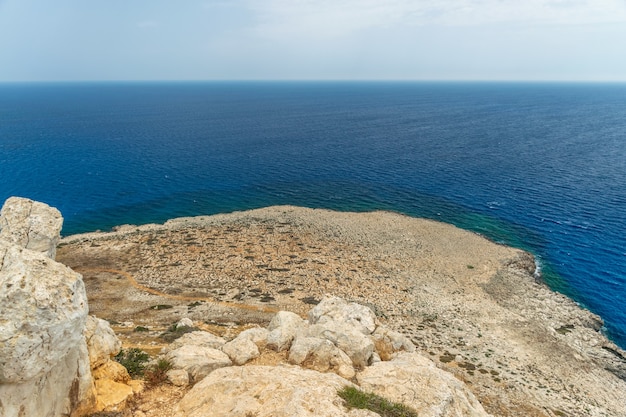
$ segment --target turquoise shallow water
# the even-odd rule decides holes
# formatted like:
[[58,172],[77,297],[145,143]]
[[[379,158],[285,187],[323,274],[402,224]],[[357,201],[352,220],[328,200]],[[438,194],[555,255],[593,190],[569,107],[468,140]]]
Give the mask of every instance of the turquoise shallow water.
[[626,342],[626,85],[615,84],[395,83],[122,83],[114,84],[0,84],[0,200],[16,194],[58,206],[66,218],[63,234],[110,228],[116,224],[161,222],[173,217],[217,213],[280,204],[360,211],[383,209],[445,221],[484,234],[493,240],[530,250],[539,257],[548,283],[604,317],[609,335],[624,348]]

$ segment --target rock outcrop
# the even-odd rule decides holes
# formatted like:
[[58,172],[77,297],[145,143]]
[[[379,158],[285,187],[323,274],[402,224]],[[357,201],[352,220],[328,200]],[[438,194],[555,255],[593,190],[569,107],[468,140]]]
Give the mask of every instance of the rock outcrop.
[[124,409],[127,400],[132,397],[135,391],[131,385],[131,378],[126,368],[112,359],[121,349],[122,345],[107,321],[89,315],[83,334],[88,348],[91,373],[95,387],[96,401],[93,411],[115,411]]
[[242,367],[223,362],[216,366],[210,365],[206,352],[220,352],[208,346],[216,340],[206,332],[197,332],[177,341],[163,352],[176,368],[186,370],[188,374],[172,371],[167,376],[174,385],[183,386],[190,380],[197,383],[178,405],[178,416],[228,415],[289,416],[334,416],[379,415],[370,411],[349,411],[336,393],[344,387],[355,386],[350,380],[356,380],[361,389],[415,409],[421,417],[489,417],[482,406],[465,385],[451,374],[437,368],[431,360],[415,353],[415,347],[410,340],[378,323],[374,314],[368,307],[354,303],[349,303],[339,297],[326,297],[309,313],[307,322],[291,312],[281,311],[271,320],[267,330],[256,328],[243,331],[237,337],[220,347],[236,365],[242,365],[259,355],[259,345],[287,353],[290,366],[285,365],[273,367],[251,365]]
[[357,374],[357,380],[360,387],[365,391],[374,393],[391,401],[402,403],[417,411],[418,415],[424,417],[484,417],[488,416],[481,405],[461,381],[457,379],[451,374],[436,367],[432,361],[416,353],[403,353],[392,360],[380,362],[366,368]]
[[88,352],[83,333],[88,310],[86,293],[81,276],[65,266],[53,260],[62,220],[58,211],[42,204],[23,199],[11,198],[3,207],[0,218],[0,413],[3,417],[24,416],[54,417],[68,415],[74,410],[89,409],[95,400],[91,378]]
[[44,204],[21,198],[9,198],[0,212],[0,417],[39,416],[43,417],[82,416],[95,411],[116,409],[134,392],[126,383],[131,380],[125,368],[110,359],[120,350],[121,344],[106,321],[88,316],[87,298],[82,276],[54,260],[63,219],[58,211]]
[[334,374],[323,374],[315,371],[286,366],[273,367],[269,366],[245,366],[218,369],[193,387],[176,407],[176,417],[232,416],[283,417],[293,416],[306,417],[328,417],[355,416],[342,405],[342,400],[336,393],[347,385],[352,385],[350,382]]
[[23,248],[43,253],[51,259],[55,259],[57,245],[59,241],[63,218],[58,210],[43,203],[19,197],[10,197],[5,203],[0,212],[0,240],[4,240]]

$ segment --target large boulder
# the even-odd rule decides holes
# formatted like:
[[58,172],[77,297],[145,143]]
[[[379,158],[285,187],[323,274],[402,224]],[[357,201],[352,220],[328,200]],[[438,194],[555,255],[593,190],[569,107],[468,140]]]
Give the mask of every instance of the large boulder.
[[394,402],[399,402],[416,410],[419,416],[426,417],[485,417],[489,416],[478,401],[465,385],[451,374],[436,367],[431,360],[416,353],[402,353],[391,361],[374,363],[357,374],[357,382],[364,391],[372,392]]
[[305,324],[304,320],[295,313],[286,311],[279,311],[272,319],[268,326],[267,347],[279,352],[288,349],[292,341],[299,329],[301,329]]
[[[43,234],[27,232],[22,240],[19,230],[35,230],[34,225],[47,223],[43,217],[32,221],[28,227],[21,228],[14,222],[20,211],[11,211],[15,204],[5,204],[0,220],[3,226],[0,242],[0,414],[4,417],[30,416],[55,417],[69,414],[73,410],[89,409],[95,402],[94,389],[90,373],[89,358],[83,332],[88,312],[87,299],[82,277],[70,269],[49,258],[54,254],[40,246]],[[16,240],[24,246],[41,249],[41,253],[17,245]],[[32,209],[36,213],[41,213],[36,204]]]
[[219,350],[207,347],[190,345],[184,345],[174,350],[168,351],[163,357],[172,364],[173,369],[182,369],[188,372],[190,381],[197,382],[204,378],[216,369],[233,365],[227,354]]
[[94,411],[116,411],[124,409],[128,401],[135,394],[130,384],[131,378],[126,368],[112,359],[121,349],[121,343],[111,328],[109,322],[89,315],[83,333],[88,349],[92,376],[94,381],[97,400]]
[[260,352],[258,346],[250,339],[244,336],[245,337],[238,337],[227,343],[222,347],[222,351],[227,354],[232,361],[237,365],[242,365],[255,358],[260,357]]
[[266,346],[269,333],[268,329],[258,327],[254,327],[243,331],[236,337],[242,339],[247,339],[251,341],[256,344],[260,349]]
[[290,349],[288,359],[290,363],[321,372],[333,372],[346,379],[352,379],[355,375],[353,364],[349,357],[341,350],[328,340],[314,337],[302,337],[294,340]]
[[51,259],[55,259],[57,245],[59,241],[63,220],[60,212],[56,209],[42,203],[19,197],[10,197],[4,204],[0,212],[0,239],[13,243],[20,247],[43,253]]
[[196,331],[187,333],[174,341],[162,351],[162,354],[166,354],[170,351],[175,350],[183,346],[195,346],[216,349],[221,349],[226,342],[226,340],[209,332],[203,331]]
[[175,409],[175,417],[240,416],[253,415],[259,417],[290,417],[295,416],[338,417],[359,415],[349,411],[343,406],[343,402],[336,393],[346,386],[353,386],[350,382],[334,374],[325,374],[296,367],[282,366],[275,367],[265,366],[244,366],[218,369],[193,387],[180,402]]
[[324,324],[330,321],[338,322],[355,328],[366,335],[371,334],[376,328],[376,317],[373,311],[369,307],[355,303],[350,303],[338,297],[326,297],[308,313],[308,319],[311,324]]
[[375,346],[376,352],[382,360],[386,361],[392,359],[399,352],[416,352],[416,347],[407,337],[400,333],[383,326],[378,326],[371,336]]
[[328,340],[345,353],[356,367],[361,368],[368,365],[374,352],[374,344],[372,340],[358,329],[344,322],[331,321],[327,321],[322,324],[316,324],[300,329],[296,338],[305,337],[314,337]]
[[94,369],[111,361],[112,357],[116,355],[120,352],[122,346],[121,342],[117,337],[111,328],[108,322],[93,316],[88,316],[85,328],[83,333],[88,347],[91,368]]

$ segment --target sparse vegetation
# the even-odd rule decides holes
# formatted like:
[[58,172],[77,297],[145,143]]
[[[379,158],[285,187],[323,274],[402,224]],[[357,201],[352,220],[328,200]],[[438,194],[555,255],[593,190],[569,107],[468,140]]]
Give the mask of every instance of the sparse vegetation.
[[377,413],[383,417],[417,417],[418,415],[415,411],[402,404],[391,402],[375,394],[364,392],[356,388],[347,386],[338,392],[338,395],[346,402],[346,406],[350,409],[356,408],[359,409],[366,409]]
[[142,326],[139,326],[135,327],[134,331],[137,332],[147,332],[150,330],[146,327]]
[[160,338],[169,343],[170,343],[184,335],[184,334],[199,330],[199,328],[192,326],[178,326],[174,324],[168,328],[165,332],[160,335]]
[[149,386],[155,386],[161,384],[167,380],[167,373],[172,367],[172,363],[166,359],[163,358],[158,360],[156,364],[152,365],[149,369],[145,370],[144,375],[144,379]]
[[135,378],[143,376],[146,366],[146,364],[150,359],[149,355],[145,352],[137,348],[132,348],[128,349],[123,349],[113,358],[118,362],[126,368],[131,377]]
[[174,307],[172,305],[164,304],[160,304],[152,306],[151,305],[150,309],[155,310],[159,310],[170,309]]

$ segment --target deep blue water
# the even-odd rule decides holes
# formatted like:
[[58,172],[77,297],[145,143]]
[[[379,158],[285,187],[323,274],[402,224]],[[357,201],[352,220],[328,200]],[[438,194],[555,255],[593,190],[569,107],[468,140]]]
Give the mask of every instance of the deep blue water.
[[14,194],[42,201],[59,208],[65,217],[64,235],[107,228],[118,224],[160,222],[172,217],[216,213],[281,204],[359,211],[385,209],[448,222],[479,232],[497,241],[528,249],[540,258],[547,283],[604,317],[609,337],[626,348],[626,84],[392,83],[105,83],[99,84],[0,84],[0,201]]

